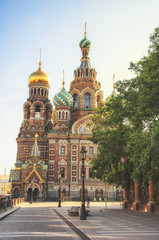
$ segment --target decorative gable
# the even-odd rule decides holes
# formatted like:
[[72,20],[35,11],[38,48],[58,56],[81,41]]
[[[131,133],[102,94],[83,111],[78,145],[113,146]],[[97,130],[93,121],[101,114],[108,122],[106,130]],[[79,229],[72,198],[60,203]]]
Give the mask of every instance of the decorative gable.
[[35,179],[36,179],[41,182],[44,183],[44,181],[39,174],[35,168],[34,168],[23,182],[25,183],[27,181],[35,181]]
[[67,162],[63,159],[59,161],[58,164],[60,166],[67,166]]

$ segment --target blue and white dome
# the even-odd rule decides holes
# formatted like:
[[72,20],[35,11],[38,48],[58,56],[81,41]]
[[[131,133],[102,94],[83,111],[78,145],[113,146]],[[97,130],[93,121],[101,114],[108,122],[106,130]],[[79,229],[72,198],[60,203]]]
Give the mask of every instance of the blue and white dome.
[[71,107],[73,103],[73,99],[71,95],[66,91],[64,87],[63,87],[61,91],[57,94],[55,96],[53,99],[53,102],[55,106],[63,105]]
[[91,44],[91,41],[85,38],[81,40],[79,44],[79,45],[81,49],[84,48],[90,48]]

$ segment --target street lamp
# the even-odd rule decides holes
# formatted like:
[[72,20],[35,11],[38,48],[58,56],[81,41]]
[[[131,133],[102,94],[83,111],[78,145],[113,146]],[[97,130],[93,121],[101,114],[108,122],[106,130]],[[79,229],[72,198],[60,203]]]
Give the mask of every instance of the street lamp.
[[61,173],[58,174],[59,186],[59,190],[58,203],[58,207],[61,207]]
[[33,181],[31,181],[32,184],[31,189],[30,202],[31,205],[33,202]]
[[85,193],[84,182],[85,172],[84,165],[84,161],[86,157],[86,153],[87,151],[86,152],[85,147],[82,147],[80,152],[81,156],[82,164],[82,199],[80,211],[80,220],[86,220],[85,204]]

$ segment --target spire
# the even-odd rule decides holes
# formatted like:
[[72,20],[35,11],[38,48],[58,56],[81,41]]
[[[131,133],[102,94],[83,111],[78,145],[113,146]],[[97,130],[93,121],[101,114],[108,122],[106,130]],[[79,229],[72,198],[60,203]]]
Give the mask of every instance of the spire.
[[35,141],[34,145],[32,149],[31,156],[38,157],[36,156],[40,156],[40,152],[38,148],[37,139],[38,135],[39,136],[36,132],[35,137]]
[[40,48],[40,52],[39,65],[40,70],[41,68],[41,50]]
[[85,27],[84,38],[86,38],[86,24],[85,22]]
[[89,49],[91,45],[91,41],[86,38],[86,22],[85,25],[84,38],[80,41],[79,45],[81,49],[86,48],[88,48]]
[[63,89],[65,84],[64,77],[64,69],[63,71],[63,82],[62,80],[63,87]]
[[35,137],[35,141],[37,144],[37,139],[39,136],[36,132]]

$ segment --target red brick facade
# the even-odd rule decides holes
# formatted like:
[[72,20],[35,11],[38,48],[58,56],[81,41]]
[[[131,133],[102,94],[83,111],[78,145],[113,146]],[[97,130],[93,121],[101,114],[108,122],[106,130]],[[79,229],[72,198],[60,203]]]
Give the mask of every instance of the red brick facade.
[[[97,74],[95,69],[91,67],[90,60],[88,56],[89,52],[89,47],[81,48],[82,51],[81,66],[74,71],[74,79],[70,85],[70,93],[65,92],[64,87],[56,98],[57,103],[52,115],[52,105],[48,99],[49,91],[49,86],[46,73],[42,72],[40,62],[38,71],[30,75],[29,90],[29,97],[24,105],[24,117],[17,140],[18,149],[16,166],[15,170],[20,171],[21,176],[18,182],[12,181],[13,187],[12,192],[19,188],[19,194],[28,198],[29,193],[29,189],[37,189],[35,194],[39,199],[43,197],[52,200],[57,200],[60,182],[61,191],[63,197],[79,200],[80,198],[82,185],[81,174],[81,169],[82,165],[80,155],[81,147],[85,147],[87,151],[85,163],[85,183],[86,193],[92,199],[103,199],[107,193],[110,200],[115,198],[114,186],[107,186],[102,182],[92,177],[90,160],[97,152],[97,146],[88,140],[91,135],[91,131],[86,124],[91,120],[91,116],[94,112],[94,110],[103,100],[103,94],[100,89],[101,85],[96,79]],[[31,154],[33,147],[36,133],[38,134],[37,145],[40,152],[40,156],[33,157]],[[72,96],[73,102],[71,106],[71,101],[69,96]],[[41,168],[37,166],[40,161]],[[32,166],[29,171],[29,163]],[[66,94],[65,99],[62,97]],[[61,176],[59,180],[59,172]],[[62,98],[59,100],[59,95]]]

